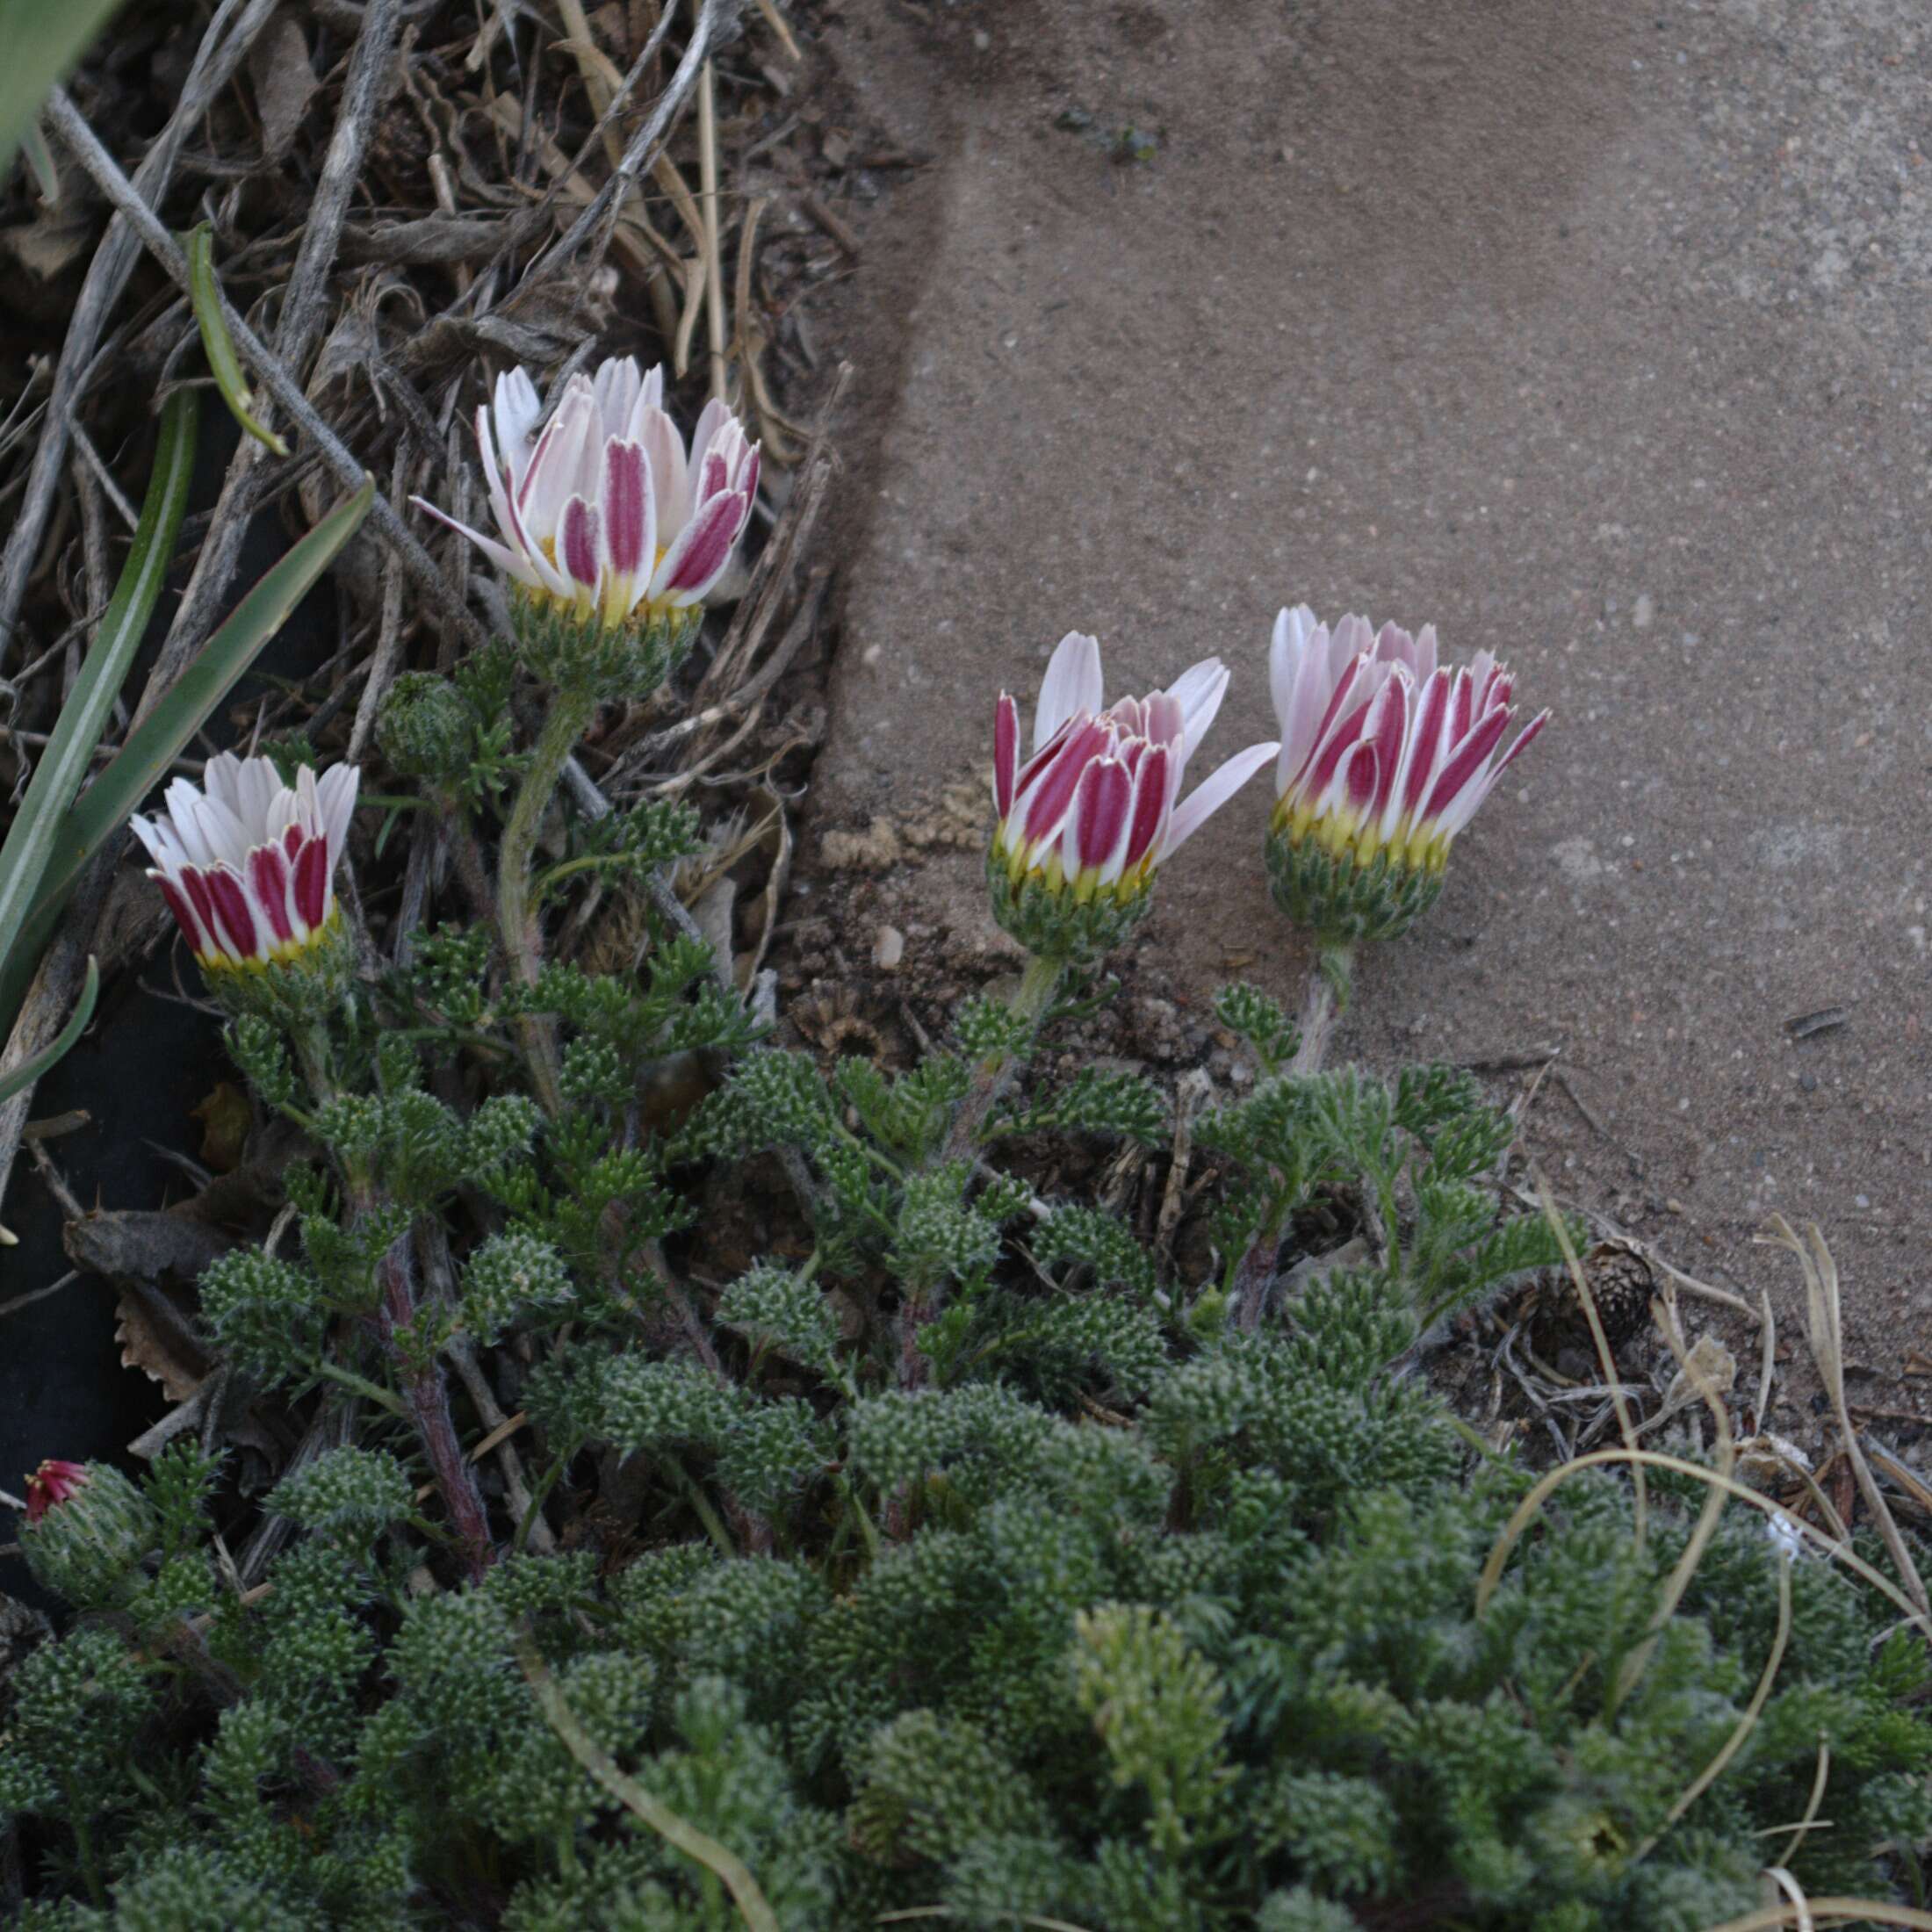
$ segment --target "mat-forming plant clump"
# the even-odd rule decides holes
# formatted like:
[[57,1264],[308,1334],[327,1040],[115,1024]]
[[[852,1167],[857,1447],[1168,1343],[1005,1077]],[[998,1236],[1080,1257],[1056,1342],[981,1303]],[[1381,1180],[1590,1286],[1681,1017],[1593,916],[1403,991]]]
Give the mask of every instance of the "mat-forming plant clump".
[[[1696,1932],[1757,1907],[1767,1867],[1813,1893],[1900,1894],[1928,1827],[1926,1646],[1883,1596],[1734,1504],[1712,1524],[1694,1461],[1634,1492],[1624,1471],[1577,1472],[1525,1515],[1535,1474],[1478,1445],[1413,1373],[1415,1342],[1438,1316],[1559,1258],[1560,1228],[1502,1209],[1489,1179],[1513,1132],[1462,1072],[1325,1067],[1323,1048],[1349,943],[1401,925],[1438,890],[1446,844],[1489,782],[1510,693],[1492,662],[1452,676],[1421,641],[1289,621],[1275,664],[1287,746],[1257,746],[1178,799],[1229,675],[1212,661],[1150,697],[1105,706],[1092,639],[1062,645],[1023,762],[1010,699],[997,717],[992,910],[1032,955],[1016,996],[969,1002],[951,1038],[901,1071],[772,1045],[662,883],[701,840],[691,809],[652,802],[593,818],[560,805],[559,777],[599,703],[673,676],[698,626],[684,576],[722,567],[757,475],[735,423],[709,421],[688,456],[650,379],[611,364],[572,388],[537,440],[535,389],[513,378],[480,431],[520,636],[390,694],[363,809],[413,789],[436,812],[473,918],[417,934],[393,970],[358,955],[333,886],[357,776],[216,763],[145,833],[258,1103],[292,1131],[283,1223],[204,1274],[198,1315],[238,1416],[253,1405],[295,1445],[271,1489],[247,1494],[239,1461],[177,1441],[137,1481],[108,1466],[43,1465],[19,1531],[29,1565],[76,1615],[12,1669],[0,1724],[0,1812],[13,1836],[22,1927],[145,1932],[459,1925],[534,1932],[861,1928],[898,1914],[968,1926],[1299,1932],[1433,1926],[1545,1932]],[[1218,1000],[1253,1077],[1192,1124],[1211,1172],[1212,1265],[1185,1270],[1099,1197],[1040,1189],[1042,1139],[1172,1145],[1169,1097],[1118,1070],[1028,1079],[1041,1042],[1107,991],[1097,976],[1187,833],[1280,752],[1286,768],[1271,840],[1277,889],[1330,955],[1302,1021],[1249,987]],[[647,910],[642,965],[602,973],[554,950],[562,904],[624,891]],[[725,1280],[705,1273],[705,1218],[782,1186],[797,1236]],[[670,1063],[698,1067],[711,1091],[692,1111],[651,1105]],[[1360,1229],[1345,1249],[1295,1235],[1324,1217]],[[522,749],[509,723],[520,692],[543,719]],[[238,1575],[237,1549],[265,1535],[258,1579]]]

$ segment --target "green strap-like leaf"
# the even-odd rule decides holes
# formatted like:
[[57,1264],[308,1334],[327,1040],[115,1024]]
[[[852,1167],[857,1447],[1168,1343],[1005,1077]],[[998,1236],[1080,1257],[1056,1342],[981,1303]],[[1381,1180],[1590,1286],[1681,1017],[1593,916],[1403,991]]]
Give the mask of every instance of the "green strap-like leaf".
[[75,1011],[55,1040],[37,1055],[0,1076],[0,1104],[21,1091],[35,1083],[56,1064],[77,1042],[93,1013],[99,991],[99,974],[97,960],[90,955],[85,978]]
[[60,193],[60,177],[38,120],[29,122],[20,133],[20,146],[28,170],[33,177],[42,199],[51,205],[58,203]]
[[253,415],[254,403],[222,311],[221,298],[213,263],[211,227],[204,222],[186,237],[191,306],[196,317],[211,373],[230,411],[242,429],[278,456],[288,456],[288,445],[279,435],[265,427]]
[[355,495],[342,502],[308,533],[255,586],[74,805],[60,830],[44,877],[41,894],[0,980],[0,1014],[15,1014],[25,984],[18,962],[36,958],[85,864],[126,822],[221,702],[363,522],[373,499],[375,482],[370,478]]
[[[25,915],[41,896],[43,878],[62,824],[80,789],[165,578],[188,496],[196,438],[197,404],[191,392],[178,391],[163,413],[155,466],[130,552],[76,684],[61,710],[0,852],[0,965],[18,948]],[[34,961],[29,957],[21,966],[31,972]]]
[[67,76],[90,40],[119,5],[119,0],[0,0],[0,180],[4,180],[16,147],[41,109],[50,90]]
[[295,544],[252,588],[77,802],[56,846],[43,899],[68,889],[88,860],[142,802],[360,525],[372,501],[376,484],[371,478]]

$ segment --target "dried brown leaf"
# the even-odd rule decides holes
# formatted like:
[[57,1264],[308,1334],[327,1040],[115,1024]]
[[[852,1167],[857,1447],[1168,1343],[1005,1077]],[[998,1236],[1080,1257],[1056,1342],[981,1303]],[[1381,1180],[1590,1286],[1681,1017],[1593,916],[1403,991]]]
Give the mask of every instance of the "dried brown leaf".
[[96,210],[78,205],[73,197],[46,205],[32,221],[0,231],[0,248],[36,280],[51,282],[92,251],[97,238],[98,217]]
[[291,11],[278,12],[250,51],[248,63],[262,122],[263,148],[261,166],[277,162],[288,153],[320,86],[312,68],[309,49],[300,25]]
[[120,1283],[191,1286],[209,1265],[235,1244],[231,1237],[204,1221],[177,1211],[102,1210],[65,1223],[62,1244],[76,1267]]
[[169,1402],[183,1402],[194,1394],[210,1371],[211,1362],[193,1337],[184,1295],[138,1285],[130,1287],[118,1299],[115,1337],[123,1367],[138,1369],[161,1386]]
[[1667,1388],[1660,1410],[1643,1425],[1646,1432],[1658,1427],[1686,1408],[1729,1394],[1735,1385],[1738,1366],[1734,1356],[1714,1335],[1705,1334],[1690,1348]]
[[252,1109],[246,1095],[231,1082],[220,1082],[197,1107],[190,1110],[191,1116],[202,1123],[203,1139],[199,1157],[203,1164],[214,1172],[229,1173],[239,1165],[253,1121]]

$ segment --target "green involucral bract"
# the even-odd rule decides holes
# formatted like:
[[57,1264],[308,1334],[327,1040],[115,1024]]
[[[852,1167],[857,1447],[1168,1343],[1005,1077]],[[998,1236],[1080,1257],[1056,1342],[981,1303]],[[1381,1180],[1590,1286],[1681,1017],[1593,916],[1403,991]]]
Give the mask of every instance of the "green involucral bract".
[[1022,873],[1016,882],[1005,858],[995,847],[987,853],[986,875],[992,913],[999,926],[1032,955],[1075,965],[1092,965],[1126,941],[1151,907],[1151,889],[1140,885],[1124,904],[1109,889],[1082,901],[1070,885],[1054,886],[1034,872]]
[[509,597],[515,635],[524,667],[534,675],[559,690],[588,691],[603,700],[645,697],[662,685],[684,660],[697,635],[704,612],[701,604],[653,613],[643,605],[622,624],[607,624],[595,611],[580,616],[554,602],[513,586]]
[[1438,898],[1446,875],[1440,869],[1411,869],[1392,861],[1386,848],[1364,866],[1349,854],[1336,856],[1312,838],[1295,844],[1285,832],[1272,831],[1265,847],[1267,872],[1275,905],[1324,946],[1336,946],[1360,940],[1387,940],[1401,936]]
[[337,1018],[354,979],[353,949],[339,905],[332,909],[328,923],[291,957],[260,963],[204,965],[203,978],[207,989],[232,1017],[259,1017],[293,1036],[327,1027]]

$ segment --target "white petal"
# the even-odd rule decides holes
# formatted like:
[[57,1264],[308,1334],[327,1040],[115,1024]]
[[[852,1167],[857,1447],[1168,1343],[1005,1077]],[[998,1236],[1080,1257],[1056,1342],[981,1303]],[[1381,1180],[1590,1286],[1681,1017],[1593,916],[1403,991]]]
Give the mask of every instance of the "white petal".
[[295,791],[296,804],[295,819],[301,826],[306,835],[313,836],[323,830],[323,814],[315,773],[313,768],[304,765],[298,770]]
[[233,810],[238,809],[242,762],[234,753],[222,752],[205,762],[201,789],[205,796],[217,799]]
[[1436,837],[1447,840],[1455,838],[1471,822],[1501,776],[1501,771],[1487,765],[1474,772],[1456,796],[1436,818],[1431,829]]
[[285,790],[280,774],[273,761],[265,757],[255,757],[243,761],[239,777],[235,809],[251,843],[257,840],[278,795]]
[[[695,510],[692,518],[672,537],[654,571],[651,573],[647,595],[657,601],[667,599],[678,609],[700,602],[724,573],[749,514],[749,500],[726,492],[721,496],[707,501],[732,506],[730,509],[719,508],[715,515],[732,517],[728,539],[717,553],[715,566],[700,580],[673,591],[667,588],[683,569],[690,551],[712,526]],[[662,544],[666,535],[660,527],[657,539]]]
[[538,552],[523,553],[514,551],[451,517],[424,498],[412,497],[412,503],[469,540],[501,571],[531,588],[546,588],[537,568],[542,560]]
[[1179,848],[1203,823],[1281,750],[1277,741],[1255,745],[1234,755],[1214,772],[1174,811],[1161,842],[1158,858],[1163,861]]
[[302,774],[299,772],[297,787],[293,789],[285,789],[279,794],[271,809],[265,825],[259,829],[258,843],[278,842],[290,825],[294,825],[306,828],[308,823],[304,818]]
[[689,464],[694,480],[701,476],[704,458],[713,442],[728,423],[735,428],[735,418],[727,406],[715,397],[707,401],[694,431],[690,445]]
[[744,433],[735,417],[727,415],[726,420],[719,425],[706,444],[703,458],[693,458],[694,490],[703,483],[703,462],[713,455],[722,458],[724,466],[724,489],[733,488],[732,476],[741,468],[743,458],[748,447]]
[[1104,688],[1099,643],[1094,636],[1069,631],[1056,648],[1042,681],[1034,728],[1033,748],[1036,753],[1067,718],[1080,711],[1097,716],[1103,707]]
[[198,834],[213,863],[224,863],[239,871],[245,862],[250,842],[247,829],[234,811],[221,800],[194,793],[190,808]]
[[317,787],[327,843],[330,874],[345,847],[359,786],[359,770],[355,765],[345,762],[334,766],[321,776]]
[[635,439],[643,444],[651,469],[656,499],[658,544],[667,547],[688,520],[690,508],[688,479],[688,461],[682,441],[667,414],[654,406],[643,410]]
[[1417,635],[1415,641],[1417,680],[1419,685],[1425,686],[1437,669],[1438,651],[1437,632],[1434,624],[1425,624]]
[[[241,878],[242,890],[248,903],[253,925],[257,955],[278,944],[278,928],[269,912],[269,899],[256,885],[252,868],[244,866]],[[295,924],[295,932],[300,938],[307,937],[298,920]],[[285,890],[284,905],[276,908],[284,912],[287,895]]]
[[513,547],[519,547],[518,523],[511,507],[521,477],[521,469],[513,465],[506,469],[493,433],[490,410],[480,407],[477,413],[476,425],[482,470],[492,509],[501,537]]
[[1336,651],[1325,627],[1314,627],[1304,635],[1304,648],[1292,667],[1292,677],[1285,703],[1277,702],[1277,720],[1282,735],[1277,790],[1285,793],[1313,753],[1323,720],[1352,657]]
[[1489,696],[1490,689],[1501,667],[1493,653],[1486,649],[1477,652],[1469,665],[1472,690],[1472,719],[1479,719],[1491,708]]
[[164,795],[169,824],[187,864],[201,868],[214,863],[217,856],[207,843],[198,816],[201,796],[196,786],[184,777],[172,780]]
[[598,442],[595,403],[587,386],[568,393],[541,442],[527,482],[527,494],[519,512],[524,529],[536,544],[557,538],[562,510],[573,494],[581,493],[578,479],[585,467],[588,447]]
[[[502,480],[492,473],[490,489],[493,511],[511,556],[509,559],[483,545],[500,567],[530,588],[548,589],[554,595],[568,597],[573,594],[564,576],[530,535],[514,487],[506,491]],[[482,540],[461,524],[452,525],[482,544]],[[546,465],[551,452],[546,452]]]
[[1411,635],[1391,620],[1385,623],[1377,634],[1375,646],[1377,658],[1392,664],[1402,665],[1413,670],[1416,665],[1416,643]]
[[1453,838],[1467,826],[1497,784],[1511,761],[1539,732],[1551,714],[1546,710],[1525,727],[1505,750],[1493,751],[1489,760],[1436,818],[1436,831]]
[[1187,669],[1169,688],[1169,695],[1180,703],[1184,721],[1184,733],[1181,758],[1184,763],[1198,746],[1218,711],[1232,674],[1218,658],[1210,658]]
[[1395,756],[1395,766],[1378,826],[1380,837],[1392,839],[1404,814],[1406,793],[1414,761],[1417,753],[1422,707],[1427,697],[1406,667],[1397,667],[1391,681],[1397,686],[1403,710],[1403,729]]
[[1374,633],[1366,616],[1350,614],[1344,616],[1335,627],[1334,640],[1339,655],[1351,656],[1373,652]]
[[606,439],[625,436],[634,404],[642,386],[641,374],[634,357],[606,359],[598,368],[592,386],[598,402],[602,434]]
[[171,877],[177,875],[184,861],[178,839],[174,836],[171,826],[166,819],[157,821],[139,814],[130,818],[129,828],[141,841],[157,869]]
[[541,413],[541,403],[530,375],[520,366],[498,378],[494,393],[494,440],[509,472],[509,486],[513,490],[520,484],[531,451],[531,436]]
[[1270,694],[1274,710],[1286,739],[1287,717],[1296,673],[1306,646],[1307,632],[1301,623],[1302,607],[1292,611],[1285,606],[1279,611],[1272,628],[1269,652]]

